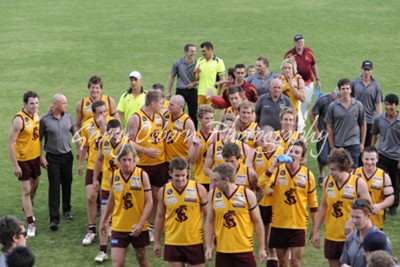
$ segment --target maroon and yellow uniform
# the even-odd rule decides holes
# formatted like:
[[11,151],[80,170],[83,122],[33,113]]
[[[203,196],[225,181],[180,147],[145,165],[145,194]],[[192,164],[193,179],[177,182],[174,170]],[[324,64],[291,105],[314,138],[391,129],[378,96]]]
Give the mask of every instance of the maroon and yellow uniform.
[[227,114],[231,114],[235,116],[238,116],[238,110],[234,110],[232,106],[231,106],[227,108],[226,107],[225,115]]
[[129,142],[129,138],[125,136],[114,147],[110,141],[110,136],[108,135],[103,138],[103,139],[100,145],[100,151],[101,149],[103,155],[102,176],[101,189],[106,191],[110,191],[110,176],[112,175],[113,171],[115,171],[120,168],[120,167],[119,163],[114,159],[117,157],[119,148],[128,143]]
[[212,134],[211,134],[207,137],[206,138],[200,130],[198,132],[197,130],[197,135],[200,141],[200,145],[199,143],[200,148],[199,155],[197,161],[194,165],[194,180],[201,184],[210,184],[210,179],[204,172],[204,165],[207,152],[208,149],[210,145],[209,141]]
[[257,146],[256,142],[257,140],[257,133],[258,127],[257,123],[253,122],[251,122],[247,127],[243,129],[239,127],[239,128],[237,131],[237,139],[245,143],[252,148],[256,148]]
[[14,117],[19,117],[22,119],[23,125],[17,137],[14,147],[14,149],[17,161],[26,161],[38,158],[40,155],[40,150],[41,150],[39,134],[40,119],[38,114],[36,113],[32,116],[31,116],[23,111],[21,111]]
[[227,196],[216,188],[213,192],[212,205],[215,215],[215,233],[217,242],[216,249],[217,252],[226,253],[236,253],[249,252],[253,251],[253,232],[254,226],[251,218],[250,209],[248,202],[246,192],[246,188],[238,185],[236,189],[231,196]]
[[[301,102],[297,99],[290,84],[284,75],[283,74],[280,78],[282,81],[284,85],[282,91],[283,94],[289,97],[292,103],[296,113],[297,114],[299,113],[300,105]],[[300,77],[299,76],[295,76],[293,79],[296,81],[295,84],[295,89],[293,90],[299,90],[299,81]]]
[[254,190],[250,182],[249,168],[245,165],[240,163],[236,171],[236,178],[235,183],[238,185],[243,186],[251,190]]
[[187,160],[189,149],[188,138],[191,138],[190,134],[185,128],[186,122],[191,118],[186,114],[184,113],[173,121],[172,116],[169,116],[169,118],[166,122],[165,131],[166,136],[165,137],[165,147],[166,161],[169,162],[176,157],[180,157]]
[[272,205],[273,216],[272,217],[272,227],[276,228],[306,230],[307,228],[308,218],[307,203],[311,212],[316,212],[318,208],[317,196],[314,176],[306,166],[300,165],[299,169],[293,173],[291,173],[286,164],[282,164],[277,168],[275,169],[271,177],[272,182],[271,186],[273,190]]
[[[93,101],[90,97],[84,97],[82,100],[81,111],[83,120],[86,121],[93,117],[92,107]],[[110,106],[110,99],[108,96],[104,95],[102,95],[100,100],[104,101],[106,104],[107,109],[108,111],[108,115],[111,116],[112,116]]]
[[276,145],[281,146],[287,151],[292,143],[301,139],[301,135],[299,132],[295,131],[294,130],[290,136],[287,135],[289,134],[284,134],[280,131],[275,131],[274,133]]
[[[382,169],[378,168],[376,169],[375,173],[368,177],[366,175],[363,170],[363,167],[359,167],[354,171],[354,175],[363,179],[366,183],[370,194],[372,199],[372,203],[374,204],[383,202],[385,199],[384,191],[385,183],[385,173]],[[377,228],[383,229],[384,221],[384,211],[385,210],[381,209],[378,214],[371,214],[371,220]]]
[[150,157],[143,153],[138,153],[139,159],[138,165],[143,166],[153,166],[161,164],[165,162],[164,150],[165,148],[164,143],[162,139],[162,135],[164,124],[163,116],[159,113],[155,113],[153,117],[149,117],[143,110],[138,111],[132,116],[139,115],[139,121],[138,132],[136,137],[134,141],[138,144],[146,148],[154,148],[160,151],[160,156],[157,158]]
[[345,225],[347,221],[350,217],[350,212],[353,200],[357,198],[357,183],[358,177],[354,175],[350,175],[348,179],[344,183],[340,188],[330,175],[326,182],[324,190],[325,191],[327,208],[326,211],[326,233],[325,235],[327,240],[339,242],[343,242],[347,239],[344,231]]
[[[145,193],[142,180],[143,170],[137,167],[136,166],[132,173],[126,177],[124,177],[119,169],[113,173],[110,190],[111,189],[115,203],[114,210],[112,216],[112,230],[120,232],[132,232],[132,226],[139,223],[145,207]],[[146,222],[143,227],[142,231],[148,230],[148,223]]]
[[198,184],[194,181],[188,181],[186,186],[180,191],[175,188],[171,182],[167,183],[164,188],[163,199],[166,208],[165,235],[165,245],[185,246],[199,244],[203,244],[203,235],[202,216],[200,198],[198,192]]
[[[214,163],[212,167],[212,168],[224,162],[223,156],[222,155],[222,151],[225,143],[223,140],[219,140],[214,144],[213,149],[213,155]],[[242,153],[242,157],[243,158],[239,159],[239,164],[243,163],[245,158],[246,158],[244,146],[244,143],[241,141],[237,140],[236,143],[241,149]]]

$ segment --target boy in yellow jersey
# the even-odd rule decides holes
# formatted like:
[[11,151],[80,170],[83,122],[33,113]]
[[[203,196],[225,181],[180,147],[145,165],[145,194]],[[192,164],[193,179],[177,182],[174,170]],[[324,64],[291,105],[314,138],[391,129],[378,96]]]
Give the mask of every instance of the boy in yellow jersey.
[[134,248],[138,265],[144,267],[148,267],[147,252],[146,246],[150,244],[148,229],[148,224],[147,220],[151,212],[153,203],[149,178],[146,172],[136,166],[138,159],[136,152],[132,143],[120,147],[118,153],[117,160],[121,167],[112,174],[110,178],[110,192],[105,214],[101,221],[100,229],[102,235],[107,235],[108,222],[107,218],[112,214],[111,250],[113,267],[125,266],[126,250],[130,243]]
[[[259,178],[258,186],[262,188],[269,187],[270,183],[269,179],[266,181],[264,181],[264,185],[259,184],[264,177],[266,171],[269,169],[273,162],[275,158],[284,153],[284,148],[276,144],[274,140],[274,129],[270,126],[267,125],[262,127],[259,133],[259,138],[257,141],[258,146],[254,153],[250,155],[246,158],[246,165],[254,169],[256,173]],[[260,211],[264,226],[265,236],[265,245],[268,250],[268,255],[267,266],[277,266],[278,260],[276,250],[272,248],[268,249],[269,245],[270,225],[272,221],[272,205],[271,196],[264,194],[262,198],[259,202]]]
[[33,213],[33,202],[41,173],[40,166],[40,158],[41,150],[39,134],[39,121],[40,119],[38,114],[39,104],[39,96],[35,92],[27,91],[23,96],[24,107],[13,119],[12,125],[9,132],[7,146],[10,158],[13,165],[13,172],[20,182],[22,191],[22,208],[28,223],[28,229],[27,233],[29,237],[35,237],[36,228]]
[[[104,216],[109,195],[110,188],[109,179],[113,171],[116,171],[120,166],[115,160],[118,154],[119,149],[130,141],[127,136],[123,136],[120,121],[113,119],[107,123],[107,131],[104,136],[104,137],[99,145],[99,148],[94,169],[94,177],[99,177],[102,172],[102,179],[100,183],[97,179],[92,180],[94,188],[98,193],[101,184],[101,216],[100,220],[102,220]],[[95,262],[102,262],[108,258],[107,253],[107,236],[100,235],[100,251],[95,258]],[[106,222],[110,220],[110,218],[106,218]]]
[[296,114],[293,108],[289,107],[284,107],[286,108],[282,109],[279,115],[280,116],[281,130],[279,131],[275,131],[275,142],[279,145],[283,147],[284,147],[285,151],[287,151],[291,145],[293,143],[298,140],[302,140],[306,145],[306,141],[302,136],[300,132],[293,130],[295,129],[296,119]]
[[154,253],[157,258],[161,258],[161,248],[160,239],[165,225],[164,260],[169,262],[169,266],[183,266],[187,263],[191,266],[201,267],[205,264],[203,241],[203,229],[202,218],[206,218],[207,193],[206,189],[198,183],[192,180],[188,180],[188,164],[183,158],[174,158],[169,165],[169,173],[172,178],[159,192],[158,196],[160,201],[158,203],[156,220],[155,221],[155,240],[153,249]]
[[236,121],[236,117],[232,114],[226,114],[218,124],[218,131],[215,143],[210,145],[207,151],[206,156],[204,167],[204,174],[209,177],[211,176],[212,168],[224,161],[222,154],[222,149],[226,143],[236,143],[242,149],[243,157],[238,162],[243,163],[246,156],[251,154],[252,150],[250,147],[243,142],[236,139],[236,133],[234,127]]
[[312,222],[314,225],[318,209],[317,195],[314,176],[311,171],[300,163],[306,154],[306,148],[303,142],[297,140],[291,147],[288,154],[292,159],[292,163],[281,163],[277,158],[266,172],[266,177],[271,178],[271,189],[272,215],[271,231],[269,247],[277,249],[276,250],[280,266],[288,266],[289,250],[291,253],[291,266],[301,266],[304,250],[306,238],[306,232],[308,221],[308,217],[307,204],[310,209]]
[[162,108],[159,111],[159,113],[165,117],[165,115],[169,113],[168,106],[169,108],[169,101],[167,100],[165,100],[164,90],[164,86],[160,83],[155,83],[157,84],[153,84],[152,87],[153,90],[158,90],[162,95],[162,96],[164,99]]
[[165,144],[162,138],[164,126],[164,119],[159,112],[163,104],[164,100],[161,93],[157,90],[149,90],[145,97],[145,104],[140,111],[133,114],[128,123],[127,130],[128,128],[129,137],[134,141],[133,144],[138,153],[139,159],[138,166],[147,172],[149,176],[151,186],[154,205],[149,219],[150,227],[150,241],[153,242],[154,238],[153,232],[154,218],[156,213],[158,190],[168,182],[168,165],[165,159]]
[[256,142],[257,138],[257,134],[260,128],[255,121],[255,104],[246,100],[241,103],[238,108],[239,112],[239,117],[236,123],[237,135],[237,139],[247,144],[251,148],[255,149],[257,145]]
[[282,93],[290,98],[294,107],[296,114],[297,122],[295,126],[295,129],[302,133],[305,126],[305,122],[306,118],[303,118],[303,114],[301,112],[300,107],[301,103],[305,101],[306,94],[305,90],[305,86],[303,78],[297,73],[297,66],[296,62],[294,58],[288,58],[283,61],[281,66],[282,74],[280,78],[283,82],[283,86]]
[[230,163],[222,163],[213,168],[212,177],[216,188],[211,190],[208,196],[208,200],[206,226],[206,251],[205,256],[207,260],[212,260],[213,256],[213,247],[214,235],[216,238],[216,266],[220,267],[231,266],[245,266],[256,267],[256,262],[253,253],[254,248],[253,233],[255,228],[257,237],[259,252],[259,261],[265,261],[267,257],[264,245],[264,230],[255,194],[246,187],[235,184],[236,174],[235,168]]
[[93,117],[92,106],[93,102],[101,100],[105,102],[108,112],[108,116],[112,116],[116,119],[119,119],[119,117],[114,99],[111,97],[102,94],[103,82],[101,78],[97,76],[92,76],[89,80],[87,86],[89,90],[89,97],[84,97],[77,103],[76,108],[76,123],[77,131],[79,131],[84,122]]
[[372,212],[371,219],[375,226],[382,230],[383,230],[384,220],[384,210],[390,207],[394,202],[394,192],[389,175],[381,169],[377,167],[378,157],[378,150],[374,146],[370,146],[365,148],[362,154],[363,167],[359,167],[354,171],[354,175],[360,177],[367,183],[368,189],[372,199]]
[[82,242],[83,245],[90,245],[97,239],[96,222],[96,201],[98,194],[93,184],[93,180],[101,180],[101,175],[94,177],[94,169],[100,141],[101,141],[106,130],[106,124],[113,118],[107,115],[108,113],[106,103],[101,100],[93,102],[92,106],[92,110],[94,117],[86,121],[85,122],[81,130],[81,135],[80,139],[81,143],[80,153],[78,165],[78,175],[83,176],[83,162],[87,153],[88,155],[88,163],[85,177],[86,193],[86,205],[88,220],[88,230]]
[[329,263],[330,267],[340,266],[340,257],[342,253],[346,237],[346,233],[350,232],[351,227],[348,222],[350,218],[350,210],[353,200],[359,198],[364,198],[371,201],[367,185],[364,181],[356,176],[349,173],[353,165],[353,162],[349,152],[342,148],[337,149],[333,149],[328,157],[328,166],[330,174],[323,182],[323,192],[321,197],[321,201],[316,221],[313,227],[311,238],[314,248],[320,248],[319,234],[319,230],[324,220],[326,220],[324,253]]
[[198,142],[194,142],[194,149],[197,151],[194,153],[195,157],[193,158],[194,164],[194,180],[202,185],[206,188],[207,192],[209,191],[210,181],[209,177],[204,173],[204,167],[207,151],[210,145],[215,143],[217,135],[213,130],[214,124],[214,109],[209,105],[204,104],[199,106],[197,113],[198,121],[200,121],[201,127],[197,132],[197,136]]
[[228,99],[231,104],[231,106],[222,110],[220,114],[220,120],[227,114],[232,114],[236,116],[240,115],[239,114],[238,108],[239,106],[246,98],[244,94],[243,89],[239,86],[235,85],[231,85],[227,90]]

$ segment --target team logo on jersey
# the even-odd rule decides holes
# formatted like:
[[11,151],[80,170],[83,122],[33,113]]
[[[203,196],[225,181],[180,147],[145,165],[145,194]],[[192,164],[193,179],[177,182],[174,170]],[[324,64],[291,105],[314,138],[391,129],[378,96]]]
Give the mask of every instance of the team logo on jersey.
[[186,214],[187,210],[187,206],[185,205],[181,205],[180,207],[175,210],[176,215],[175,220],[181,223],[187,220],[188,218],[188,216]]
[[144,122],[148,120],[147,119],[144,115],[142,118],[143,123]]
[[107,141],[103,144],[106,146],[110,145],[109,144],[109,142]]
[[285,175],[285,170],[282,170],[280,173],[280,175]]
[[29,120],[29,118],[27,117],[25,117],[25,122],[28,122]]
[[90,102],[86,102],[86,104],[85,104],[87,107],[90,106]]
[[363,176],[361,175],[363,174],[359,173],[358,172],[357,177],[361,177],[360,178]]
[[328,187],[332,188],[334,186],[334,182],[333,181],[329,183]]
[[221,198],[222,194],[223,193],[219,192],[216,194],[216,198]]
[[93,127],[94,126],[94,122],[90,122],[89,125],[89,127]]
[[257,157],[260,158],[262,158],[262,154],[260,152]]
[[289,205],[292,205],[297,203],[296,199],[294,195],[295,190],[296,189],[292,188],[288,190],[284,193],[286,197],[286,200],[284,202]]
[[169,190],[168,188],[167,195],[173,194],[171,193],[173,192],[171,188]]
[[120,180],[120,176],[116,176],[115,181],[119,181]]
[[132,194],[130,193],[126,193],[123,197],[123,208],[127,210],[133,207],[132,198]]
[[217,151],[221,151],[223,149],[222,146],[218,146],[217,149]]
[[336,218],[342,217],[343,215],[342,209],[343,205],[343,202],[342,201],[338,201],[333,204],[333,210],[332,215]]
[[231,210],[228,211],[228,212],[224,214],[223,219],[224,219],[224,223],[223,226],[229,229],[236,227],[235,217],[236,215],[235,211]]

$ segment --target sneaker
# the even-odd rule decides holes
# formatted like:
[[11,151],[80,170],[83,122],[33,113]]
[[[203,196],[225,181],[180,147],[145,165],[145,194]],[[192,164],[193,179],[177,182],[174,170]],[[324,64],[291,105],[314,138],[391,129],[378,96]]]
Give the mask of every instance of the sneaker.
[[30,237],[35,237],[36,233],[36,227],[34,223],[32,223],[28,225],[27,236]]
[[97,239],[97,235],[91,231],[88,231],[87,234],[86,233],[84,240],[83,238],[82,244],[86,246],[91,244]]
[[58,229],[58,223],[53,221],[52,223],[51,221],[50,228],[52,231],[57,231]]
[[74,216],[72,212],[70,211],[66,211],[68,212],[64,212],[64,218],[69,221],[73,220],[74,218]]
[[100,251],[95,258],[95,261],[101,263],[108,259],[108,257],[106,253],[102,251]]
[[149,229],[149,236],[150,242],[154,242],[154,230],[153,229]]

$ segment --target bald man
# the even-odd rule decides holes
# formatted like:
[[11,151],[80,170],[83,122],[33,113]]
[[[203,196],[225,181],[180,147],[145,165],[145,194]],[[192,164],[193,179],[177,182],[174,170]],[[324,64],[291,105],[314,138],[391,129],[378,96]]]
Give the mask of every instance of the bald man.
[[[40,120],[40,134],[41,146],[46,152],[46,156],[41,155],[41,166],[47,169],[49,184],[48,199],[49,203],[50,229],[56,232],[60,219],[59,209],[60,203],[60,184],[62,188],[62,205],[64,217],[68,220],[72,220],[73,216],[71,209],[71,187],[73,178],[72,174],[73,160],[73,156],[71,150],[71,136],[74,136],[76,132],[76,124],[72,115],[66,112],[67,106],[67,98],[61,94],[55,94],[52,100],[52,109]],[[44,138],[44,143],[42,142]]]
[[193,140],[196,140],[195,128],[194,124],[192,120],[188,115],[184,113],[185,99],[180,95],[176,95],[170,98],[169,113],[166,117],[166,124],[165,129],[164,136],[166,155],[166,161],[171,162],[173,158],[178,157],[188,160],[189,163],[194,163],[194,157]]

